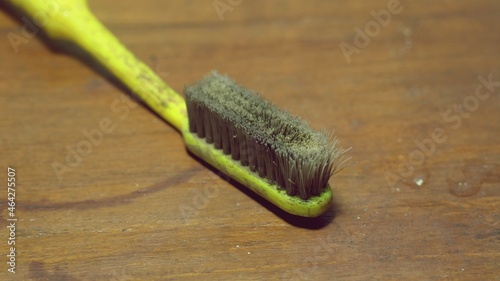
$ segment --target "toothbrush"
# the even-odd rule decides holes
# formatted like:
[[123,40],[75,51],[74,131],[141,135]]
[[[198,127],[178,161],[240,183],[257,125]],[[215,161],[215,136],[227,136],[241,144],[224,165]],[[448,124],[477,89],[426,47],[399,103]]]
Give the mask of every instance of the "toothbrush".
[[86,0],[6,0],[10,5],[35,19],[43,19],[39,25],[50,39],[71,42],[87,52],[148,106],[181,133],[187,149],[200,158],[283,210],[294,215],[306,217],[317,217],[329,209],[332,201],[332,192],[328,182],[331,176],[341,170],[343,154],[346,150],[339,147],[336,138],[332,141],[322,132],[314,131],[303,121],[277,108],[258,95],[238,85],[228,77],[214,72],[195,84],[185,89],[186,100],[171,88],[146,65],[133,55],[89,10]]

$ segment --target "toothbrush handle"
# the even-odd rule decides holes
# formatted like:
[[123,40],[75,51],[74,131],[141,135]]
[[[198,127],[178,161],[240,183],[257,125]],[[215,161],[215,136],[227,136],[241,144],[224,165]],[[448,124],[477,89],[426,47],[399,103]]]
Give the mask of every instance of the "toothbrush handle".
[[91,13],[85,0],[7,0],[14,6],[28,14],[42,28],[51,39],[68,41],[74,43],[92,56],[153,110],[182,133],[188,126],[188,122],[185,103],[184,99],[171,88],[146,65],[137,58]]

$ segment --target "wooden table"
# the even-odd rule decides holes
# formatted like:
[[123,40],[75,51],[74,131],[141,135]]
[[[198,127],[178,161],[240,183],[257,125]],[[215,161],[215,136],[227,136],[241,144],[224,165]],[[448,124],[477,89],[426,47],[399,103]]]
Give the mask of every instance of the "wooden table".
[[[178,133],[161,119],[129,99],[122,90],[92,66],[49,47],[5,7],[0,14],[0,159],[2,191],[1,206],[1,280],[335,280],[499,280],[500,272],[500,113],[500,47],[499,1],[262,1],[125,1],[89,1],[93,12],[136,54],[178,91],[215,69],[262,93],[266,98],[309,121],[316,128],[334,131],[345,147],[352,146],[350,166],[330,180],[335,195],[333,208],[318,219],[300,219],[283,213],[234,183],[227,181],[188,154]],[[8,245],[7,168],[16,169],[16,274],[7,272]],[[13,33],[25,40],[12,41]]]

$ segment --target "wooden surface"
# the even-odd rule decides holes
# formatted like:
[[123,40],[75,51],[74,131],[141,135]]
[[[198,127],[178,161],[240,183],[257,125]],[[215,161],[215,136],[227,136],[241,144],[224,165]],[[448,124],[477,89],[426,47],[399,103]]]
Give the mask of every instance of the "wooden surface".
[[[500,87],[497,81],[489,88],[482,86],[481,79],[500,81],[500,47],[499,1],[401,1],[399,13],[393,13],[386,26],[376,25],[371,11],[387,10],[388,1],[244,1],[219,16],[211,1],[89,1],[93,12],[136,54],[178,91],[215,69],[256,90],[281,107],[308,120],[314,128],[334,130],[344,146],[351,146],[352,165],[330,180],[335,195],[334,207],[319,219],[300,219],[288,216],[223,178],[187,153],[178,132],[143,107],[127,100],[122,90],[82,61],[51,49],[38,38],[27,38],[14,49],[7,34],[22,35],[23,23],[4,8],[0,14],[0,181],[6,190],[7,167],[15,167],[17,183],[16,274],[7,273],[7,192],[1,192],[1,280],[337,280],[499,280],[500,272],[500,142]],[[58,178],[53,168],[54,162],[65,166],[70,149],[86,149],[84,131],[98,130],[103,119],[113,126],[81,159],[69,159],[71,165]],[[368,44],[356,37],[357,28],[371,28]],[[357,51],[346,57],[340,46],[358,47]],[[427,145],[426,155],[418,150],[418,142]],[[454,106],[467,103],[460,114]],[[413,171],[404,167],[404,163],[413,163]]]

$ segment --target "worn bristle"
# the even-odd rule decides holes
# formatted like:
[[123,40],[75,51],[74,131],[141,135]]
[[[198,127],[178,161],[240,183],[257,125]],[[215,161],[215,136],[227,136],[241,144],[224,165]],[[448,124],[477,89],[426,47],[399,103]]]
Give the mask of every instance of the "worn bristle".
[[313,130],[306,122],[276,107],[257,94],[242,87],[226,76],[213,72],[195,85],[186,87],[185,94],[190,130],[228,155],[257,174],[284,189],[292,196],[298,195],[303,199],[307,199],[311,196],[320,194],[327,185],[329,179],[335,171],[339,157],[345,150],[336,147],[337,141],[332,140],[323,132]]

